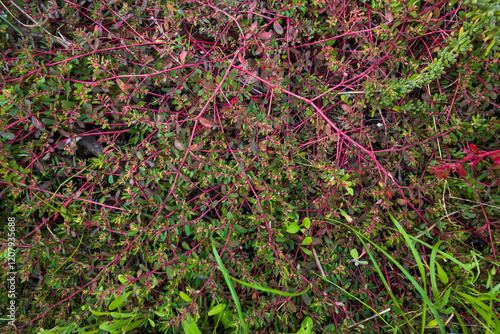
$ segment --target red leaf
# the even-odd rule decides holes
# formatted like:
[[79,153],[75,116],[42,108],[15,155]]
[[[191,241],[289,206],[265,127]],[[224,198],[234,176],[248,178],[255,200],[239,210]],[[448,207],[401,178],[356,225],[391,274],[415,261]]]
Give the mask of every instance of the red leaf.
[[236,97],[234,98],[230,101],[230,104],[233,105],[237,102],[237,97]]
[[260,35],[260,39],[264,41],[268,40],[272,37],[272,33],[270,32],[262,32]]
[[274,21],[273,26],[274,29],[276,33],[280,35],[283,34],[283,29],[281,25],[280,25],[278,21]]
[[475,146],[477,145],[471,144],[470,143],[469,147],[471,151],[477,154],[481,153],[480,152],[478,148]]
[[465,178],[466,174],[466,172],[463,166],[463,164],[460,164],[458,168],[458,173],[461,177]]
[[189,147],[189,150],[193,152],[196,152],[202,149],[204,145],[203,141],[198,143],[194,144]]
[[180,151],[185,151],[187,149],[186,146],[177,140],[175,140],[174,143],[174,147]]
[[344,104],[340,107],[342,107],[343,111],[350,114],[351,112],[352,114],[352,108],[346,104]]
[[182,51],[180,55],[180,58],[181,64],[185,65],[184,64],[186,59],[187,53],[187,51]]
[[36,116],[31,116],[31,120],[33,125],[38,129],[45,132],[45,129],[44,129],[42,124],[41,123],[37,118]]
[[215,123],[214,122],[207,119],[203,117],[200,117],[199,119],[200,123],[206,127],[211,128],[215,126]]
[[491,157],[492,157],[494,161],[494,165],[500,165],[500,153],[494,153],[496,154],[492,154]]
[[243,56],[239,53],[238,52],[238,57],[241,64],[244,65],[246,62]]

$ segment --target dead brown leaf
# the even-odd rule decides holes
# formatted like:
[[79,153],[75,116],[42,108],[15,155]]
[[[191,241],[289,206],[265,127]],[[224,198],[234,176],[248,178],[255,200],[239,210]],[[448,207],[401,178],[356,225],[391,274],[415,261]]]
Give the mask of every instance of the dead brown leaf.
[[174,147],[179,150],[181,151],[185,151],[187,149],[186,146],[177,140],[175,140],[174,143]]
[[193,152],[196,152],[202,149],[204,145],[204,143],[203,142],[199,142],[194,144],[189,147],[189,150]]
[[349,114],[352,113],[352,109],[349,105],[345,104],[342,104],[341,108],[342,108],[344,112],[349,113]]
[[260,38],[262,41],[266,41],[268,40],[272,37],[272,33],[270,32],[263,32],[260,34]]
[[216,125],[215,123],[203,117],[200,117],[199,119],[200,123],[206,127],[212,128],[213,127]]
[[273,28],[277,34],[282,35],[283,33],[283,29],[281,25],[280,25],[278,21],[274,21],[273,26]]

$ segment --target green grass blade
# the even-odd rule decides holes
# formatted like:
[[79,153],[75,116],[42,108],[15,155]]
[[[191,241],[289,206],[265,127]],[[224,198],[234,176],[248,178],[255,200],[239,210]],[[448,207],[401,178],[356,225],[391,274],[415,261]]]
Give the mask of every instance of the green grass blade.
[[416,332],[415,328],[412,325],[408,319],[405,314],[389,286],[380,268],[365,243],[362,235],[358,235],[358,232],[350,226],[343,223],[339,221],[333,220],[333,221],[341,224],[351,229],[358,237],[363,244],[378,274],[383,283],[393,302],[396,307],[400,312],[404,319],[407,325],[411,328],[413,332]]
[[[366,245],[365,240],[369,242],[380,252],[384,255],[392,262],[397,266],[410,282],[414,285],[415,289],[419,292],[427,307],[429,307],[437,322],[439,326],[441,334],[445,334],[446,332],[445,327],[440,318],[435,306],[428,297],[426,292],[407,270],[400,264],[389,254],[375,243],[366,237],[362,235],[352,227],[339,221],[334,221],[347,227],[352,230],[363,244],[375,268],[378,273],[391,297],[400,311],[404,314],[392,293],[382,273],[371,252]],[[411,325],[408,320],[407,322],[410,327]],[[417,252],[417,257],[420,259]],[[406,316],[403,317],[407,320]],[[425,323],[422,325],[425,326]]]
[[[437,248],[437,253],[448,260],[449,260],[458,265],[466,271],[471,274],[474,274],[470,268],[471,267],[469,267],[448,254],[438,249]],[[421,240],[410,235],[409,234],[409,238],[415,241],[420,243],[425,246],[432,250],[433,246]]]
[[[333,282],[327,279],[328,278],[323,278],[322,276],[311,270],[309,270],[312,274],[316,275],[319,279],[323,280],[326,282],[331,284],[337,288],[350,297],[354,299],[362,304],[368,308],[374,313],[378,315],[379,313],[368,304],[367,304],[357,297]],[[383,317],[379,316],[381,320],[385,322],[385,323],[394,330],[397,329],[394,327],[386,321]]]
[[439,241],[432,249],[429,266],[430,268],[430,279],[431,283],[432,291],[435,301],[436,304],[439,304],[440,302],[439,292],[437,287],[436,274],[435,270],[436,268],[436,258],[437,250],[442,242],[443,241]]
[[408,234],[399,223],[392,215],[389,211],[388,214],[392,221],[396,226],[399,231],[403,236],[408,247],[409,247],[416,262],[422,279],[422,287],[423,285],[425,292],[427,289],[426,278],[426,274],[423,263],[422,262],[420,258],[420,255],[413,244],[412,240],[410,239]]
[[231,279],[237,282],[242,285],[258,290],[263,291],[270,293],[277,294],[283,296],[291,296],[291,297],[295,296],[299,296],[309,291],[309,287],[308,285],[307,289],[301,292],[295,293],[282,292],[282,291],[274,289],[264,287],[254,284],[245,282],[235,278],[231,276],[229,276]]
[[212,249],[217,263],[220,269],[229,288],[237,310],[238,316],[242,325],[244,332],[248,334],[248,329],[244,321],[241,307],[236,291],[229,275],[216,249],[214,239],[212,239]]

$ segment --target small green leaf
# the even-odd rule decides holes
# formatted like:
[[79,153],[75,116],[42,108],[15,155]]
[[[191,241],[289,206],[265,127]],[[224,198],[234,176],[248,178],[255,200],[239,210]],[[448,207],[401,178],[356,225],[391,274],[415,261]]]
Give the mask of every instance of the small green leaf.
[[148,318],[148,320],[152,327],[154,328],[156,324],[155,323],[152,319]]
[[304,246],[310,244],[312,242],[312,238],[311,237],[307,237],[302,241],[302,245]]
[[110,314],[109,312],[105,312],[95,311],[91,309],[90,308],[91,313],[93,313],[95,315],[100,316],[104,315],[108,315]]
[[167,276],[169,280],[172,280],[174,277],[173,271],[171,266],[167,266],[166,270]]
[[118,276],[118,280],[123,284],[127,284],[129,282],[123,274],[119,274]]
[[312,252],[306,248],[305,247],[301,247],[302,251],[306,254],[310,256],[312,255]]
[[185,293],[181,291],[179,294],[182,299],[187,302],[192,302],[193,300]]
[[437,326],[438,324],[437,320],[433,319],[435,320],[430,321],[426,326],[426,328],[432,328]]
[[111,184],[113,184],[114,181],[113,176],[111,173],[108,178],[108,182]]
[[226,308],[226,304],[218,304],[208,312],[208,315],[211,316],[215,315],[221,312]]
[[299,230],[300,229],[298,224],[295,222],[291,224],[287,227],[287,232],[293,234],[297,233]]
[[185,334],[202,334],[198,327],[196,323],[192,318],[188,316],[187,320],[183,321],[182,324]]
[[[123,296],[118,296],[109,306],[109,310],[111,311],[115,309],[120,306],[123,302]],[[127,297],[133,292],[131,291],[126,294]]]
[[110,315],[115,318],[127,318],[136,316],[136,313],[125,313],[115,312],[111,312]]
[[1,131],[0,132],[1,136],[6,139],[9,140],[13,140],[15,137],[15,135],[9,132]]
[[302,222],[302,225],[307,229],[311,228],[310,227],[311,222],[309,218],[306,217]]
[[234,227],[236,231],[242,234],[249,232],[247,231],[249,230],[237,224],[235,224]]
[[340,209],[340,212],[343,217],[344,215],[345,220],[346,219],[350,224],[353,220],[344,210]]
[[122,320],[122,321],[115,322],[117,321],[110,321],[102,323],[99,327],[101,329],[105,331],[115,331],[120,329],[130,323],[130,320]]
[[312,333],[313,325],[313,321],[310,317],[306,317],[303,321],[300,329],[296,334],[310,334]]
[[438,271],[438,275],[440,279],[443,284],[447,284],[448,282],[449,281],[446,273],[442,268],[436,260],[436,263]]
[[48,124],[51,125],[55,124],[55,121],[51,119],[46,118],[42,118],[42,123]]
[[77,105],[73,102],[65,100],[62,100],[61,103],[66,110],[68,111],[72,111],[72,108],[76,106]]
[[353,259],[358,259],[359,257],[358,251],[356,249],[352,249],[350,252],[351,255]]

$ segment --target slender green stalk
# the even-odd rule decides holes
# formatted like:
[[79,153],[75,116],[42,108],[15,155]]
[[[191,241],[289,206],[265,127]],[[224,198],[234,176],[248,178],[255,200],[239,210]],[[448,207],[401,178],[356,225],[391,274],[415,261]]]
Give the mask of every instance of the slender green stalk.
[[282,292],[282,291],[274,289],[264,287],[254,284],[245,282],[235,278],[231,276],[228,277],[242,285],[258,290],[267,292],[280,295],[283,296],[289,296],[293,297],[295,296],[299,296],[309,291],[309,287],[308,285],[307,289],[301,292],[295,293]]
[[381,320],[387,324],[391,329],[395,330],[395,327],[388,323],[384,318],[380,316],[378,312],[372,308],[369,304],[367,304],[357,297],[333,282],[327,279],[328,278],[323,278],[322,276],[311,270],[309,270],[310,272],[311,273],[317,276],[321,279],[330,284],[331,284],[349,296],[362,304],[368,308],[374,313],[379,316]]
[[[384,275],[366,244],[365,240],[372,244],[377,250],[386,256],[389,260],[395,264],[411,283],[420,294],[424,302],[434,316],[437,323],[442,334],[446,333],[445,327],[442,322],[436,307],[431,301],[426,292],[407,270],[388,253],[375,243],[368,238],[362,235],[352,227],[339,221],[330,219],[328,220],[333,221],[347,227],[352,230],[363,244],[376,270],[383,282],[389,294],[397,307],[401,312],[407,324],[411,327],[413,331],[416,331],[408,320],[388,285]],[[410,238],[404,229],[396,222],[395,224],[401,234],[405,237],[405,241],[410,241]],[[411,242],[408,246],[416,251],[414,253],[412,249],[412,254],[418,258],[417,264],[422,264],[418,253]],[[421,273],[425,273],[422,265]],[[395,221],[391,214],[391,220]],[[421,326],[425,327],[425,323]]]
[[216,249],[214,239],[212,239],[212,248],[215,258],[220,269],[229,288],[236,307],[241,324],[245,333],[248,334],[248,330],[247,326],[244,321],[241,307],[236,291],[229,275]]

